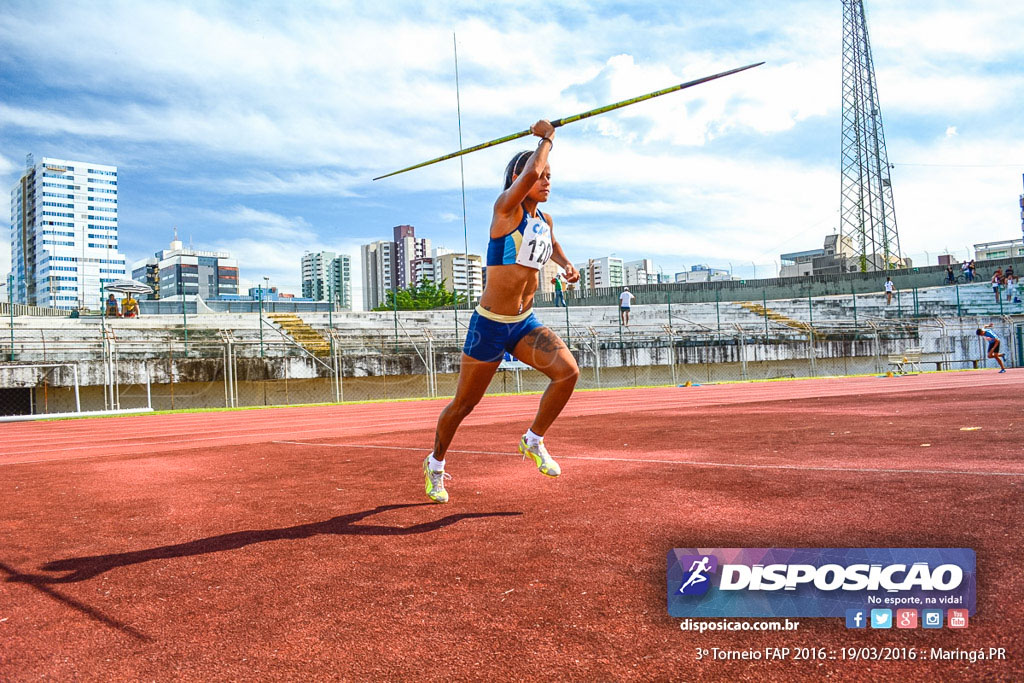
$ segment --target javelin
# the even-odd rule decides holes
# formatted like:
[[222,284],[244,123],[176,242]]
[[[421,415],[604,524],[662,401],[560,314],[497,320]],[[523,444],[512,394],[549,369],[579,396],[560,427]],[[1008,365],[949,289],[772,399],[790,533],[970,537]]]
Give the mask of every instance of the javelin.
[[[607,105],[550,122],[555,128],[614,110],[720,78],[759,66],[766,62],[761,62],[748,65],[673,86],[667,88],[612,104]],[[402,169],[373,179],[378,180],[430,165],[442,161],[458,157],[503,143],[530,135],[532,131],[528,129],[493,140]]]

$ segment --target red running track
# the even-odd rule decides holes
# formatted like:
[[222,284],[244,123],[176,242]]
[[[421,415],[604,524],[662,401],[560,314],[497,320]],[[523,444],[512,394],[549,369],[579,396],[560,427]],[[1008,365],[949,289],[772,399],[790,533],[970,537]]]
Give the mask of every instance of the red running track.
[[[1017,679],[1021,674],[1024,575],[1017,566],[1024,467],[1020,447],[1024,416],[1015,400],[1024,386],[1024,374],[982,371],[887,378],[856,378],[577,393],[546,440],[565,472],[557,481],[542,477],[515,455],[515,444],[535,411],[537,396],[487,397],[467,420],[452,446],[449,506],[424,505],[419,467],[444,400],[0,425],[0,535],[0,679],[407,679],[671,679],[790,680],[802,678]],[[686,633],[665,611],[665,554],[672,547],[972,547],[978,554],[978,610],[967,631],[848,632],[839,619],[803,620],[797,633]],[[907,647],[1006,647],[1008,662],[697,662],[696,648],[830,647],[885,644]]]

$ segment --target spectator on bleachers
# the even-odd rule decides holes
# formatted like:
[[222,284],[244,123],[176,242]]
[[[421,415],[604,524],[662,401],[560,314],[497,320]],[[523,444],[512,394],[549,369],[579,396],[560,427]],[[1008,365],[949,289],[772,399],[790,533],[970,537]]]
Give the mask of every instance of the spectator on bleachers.
[[955,284],[955,276],[952,264],[948,264],[946,270],[946,284]]
[[139,311],[138,302],[129,293],[122,303],[122,308],[124,317],[129,318],[133,318],[138,317]]
[[1000,303],[1000,291],[1003,280],[1003,274],[1001,268],[997,268],[991,279],[991,284],[994,294],[996,303]]
[[110,293],[105,303],[106,317],[120,317],[118,303],[114,294]]

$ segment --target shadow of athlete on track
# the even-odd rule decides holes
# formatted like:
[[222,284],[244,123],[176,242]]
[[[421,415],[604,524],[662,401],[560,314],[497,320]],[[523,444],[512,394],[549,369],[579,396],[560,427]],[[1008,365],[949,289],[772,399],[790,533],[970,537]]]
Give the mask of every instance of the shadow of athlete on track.
[[367,517],[395,509],[425,506],[436,507],[434,503],[382,505],[373,509],[335,517],[324,521],[277,529],[239,531],[178,544],[122,553],[55,560],[40,566],[43,571],[70,572],[62,577],[36,574],[19,574],[6,578],[7,582],[23,582],[33,584],[57,584],[84,581],[116,568],[147,562],[153,560],[193,556],[238,549],[253,544],[272,541],[301,539],[319,535],[370,535],[379,536],[420,534],[439,530],[465,519],[522,515],[518,512],[462,513],[449,515],[430,522],[425,522],[406,527],[355,524]]

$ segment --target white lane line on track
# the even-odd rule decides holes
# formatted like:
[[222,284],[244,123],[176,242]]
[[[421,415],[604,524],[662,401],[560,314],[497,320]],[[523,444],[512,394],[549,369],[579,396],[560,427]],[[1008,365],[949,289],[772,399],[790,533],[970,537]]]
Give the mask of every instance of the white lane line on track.
[[[656,412],[677,409],[699,409],[757,402],[773,402],[783,400],[805,400],[811,398],[828,398],[860,395],[864,392],[848,391],[857,387],[847,386],[830,388],[844,390],[822,392],[820,387],[800,386],[798,391],[776,398],[768,386],[758,386],[759,391],[747,391],[729,396],[715,396],[716,400],[698,401],[696,395],[661,397],[622,397],[617,401],[607,403],[603,400],[607,395],[582,395],[567,416],[589,416],[621,412],[628,412],[628,408],[642,408],[646,412]],[[69,430],[56,436],[52,432],[44,436],[28,435],[7,444],[16,448],[31,448],[38,440],[51,448],[1,453],[0,455],[17,455],[82,450],[95,446],[74,446],[66,448],[53,448],[68,443],[77,443],[82,436],[94,436],[91,429],[83,432]],[[363,417],[386,417],[386,421],[360,425],[361,427],[401,425],[402,428],[412,427],[403,418],[422,413],[422,408],[407,404],[390,416],[380,415],[378,406],[359,406],[360,410],[339,412],[331,416],[349,421]],[[520,397],[490,397],[494,400],[481,405],[473,414],[473,418],[494,417],[511,418],[531,415],[536,411],[532,407],[521,413],[509,413],[507,403],[502,399],[511,398],[517,402]],[[958,382],[943,382],[936,385],[911,389],[902,387],[875,393],[891,393],[895,391],[916,391],[953,388],[963,385]],[[190,420],[186,425],[174,424],[171,432],[155,431],[146,434],[150,438],[179,435],[185,427],[195,424]],[[134,446],[133,437],[107,438],[101,446]],[[291,428],[324,423],[321,415],[308,420],[303,419],[288,421]],[[237,427],[245,432],[223,436],[250,436],[255,425],[251,423]],[[278,422],[279,416],[252,415],[260,422]],[[206,440],[202,438],[191,438],[186,440],[169,440],[159,443]],[[311,432],[326,431],[332,428],[307,430]],[[664,393],[671,391],[672,387],[665,387]],[[157,445],[151,441],[140,445]],[[202,431],[208,431],[211,425],[206,425]],[[526,401],[534,396],[523,396]]]
[[[879,468],[825,467],[789,465],[767,465],[655,459],[602,457],[592,456],[562,456],[557,460],[581,460],[681,465],[700,467],[713,467],[747,469],[764,469],[849,472],[860,473],[936,474],[950,474],[984,476],[1024,477],[1024,472],[982,472],[958,470],[934,470]],[[429,452],[428,448],[420,448],[359,444],[327,444],[280,440],[271,443],[320,447],[359,448],[373,448],[387,450],[397,450]],[[450,453],[476,454],[521,457],[519,453],[472,450],[461,450],[449,449]]]

